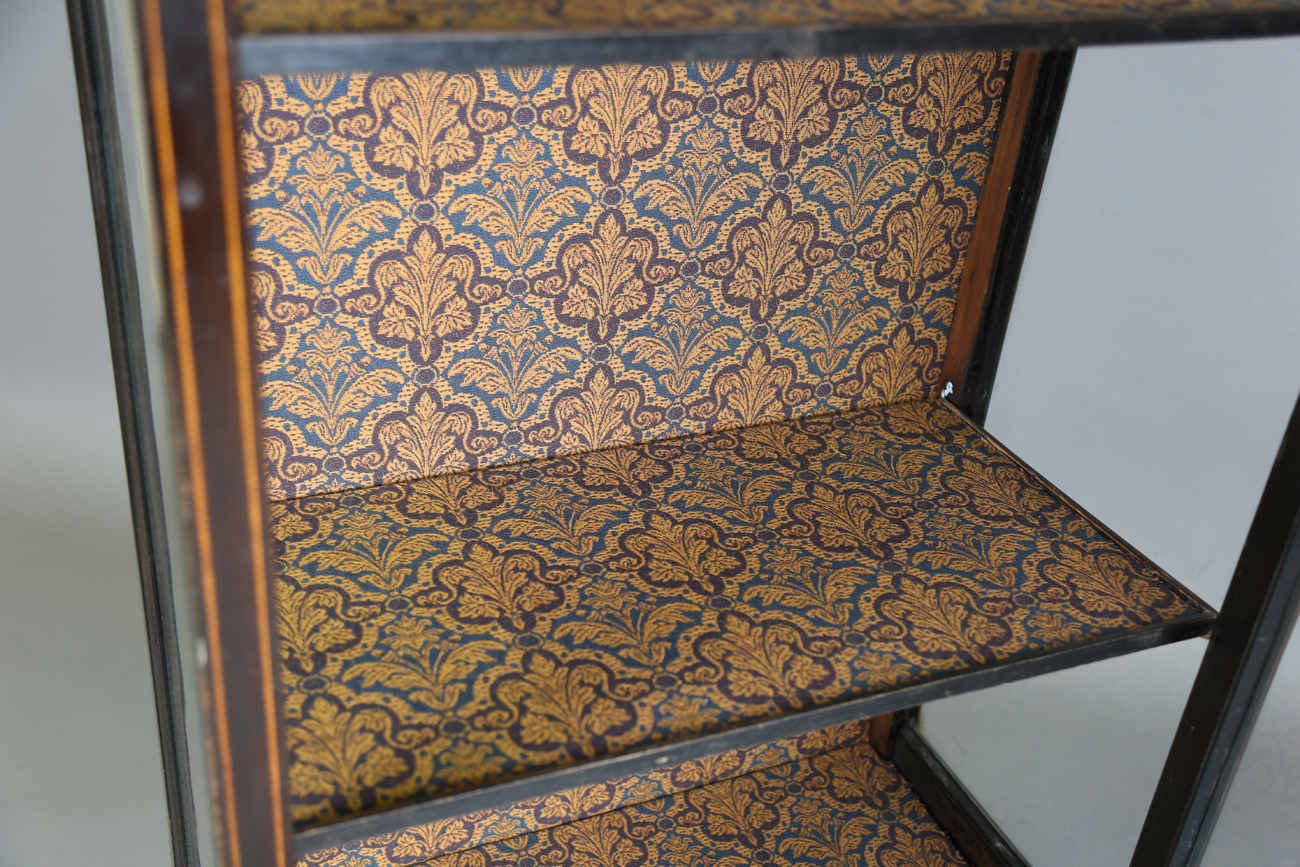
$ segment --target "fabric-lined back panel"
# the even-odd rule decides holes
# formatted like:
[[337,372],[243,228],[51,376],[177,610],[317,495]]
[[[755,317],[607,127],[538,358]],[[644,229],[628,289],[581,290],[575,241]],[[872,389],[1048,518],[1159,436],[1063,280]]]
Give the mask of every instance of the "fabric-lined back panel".
[[266,77],[240,83],[241,135],[271,497],[280,500],[549,456],[935,395],[957,283],[995,133],[1011,53],[981,53],[577,68]]

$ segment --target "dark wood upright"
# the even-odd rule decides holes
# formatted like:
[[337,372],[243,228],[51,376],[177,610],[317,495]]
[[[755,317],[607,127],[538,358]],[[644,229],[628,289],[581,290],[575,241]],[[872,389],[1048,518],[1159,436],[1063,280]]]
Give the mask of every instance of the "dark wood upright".
[[160,213],[162,219],[174,354],[174,376],[184,438],[187,499],[206,650],[203,687],[208,712],[210,764],[215,784],[218,841],[226,867],[285,867],[292,862],[277,684],[277,667],[263,490],[250,311],[246,294],[228,30],[222,0],[141,0],[140,17],[146,53]]

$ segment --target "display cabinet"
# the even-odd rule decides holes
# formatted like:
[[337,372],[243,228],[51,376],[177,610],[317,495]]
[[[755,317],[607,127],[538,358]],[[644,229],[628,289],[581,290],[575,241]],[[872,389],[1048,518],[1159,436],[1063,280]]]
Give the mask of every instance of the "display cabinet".
[[[1014,849],[926,744],[912,721],[923,702],[1203,635],[1210,643],[1132,863],[1195,864],[1296,610],[1300,424],[1293,416],[1221,613],[1216,612],[981,429],[1076,44],[1300,31],[1300,6],[1281,2],[801,3],[361,2],[142,0],[139,11],[167,283],[175,410],[185,451],[185,508],[202,624],[202,668],[220,857],[226,865],[593,864],[1022,864]],[[179,865],[196,862],[176,643],[153,440],[102,10],[94,0],[70,0]]]

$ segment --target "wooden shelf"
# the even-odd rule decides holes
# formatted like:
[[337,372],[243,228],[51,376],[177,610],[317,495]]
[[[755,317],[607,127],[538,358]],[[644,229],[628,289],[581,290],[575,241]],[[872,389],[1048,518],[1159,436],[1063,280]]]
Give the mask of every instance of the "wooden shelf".
[[931,867],[955,867],[968,863],[894,764],[881,760],[864,740],[865,725],[855,724],[776,743],[748,754],[735,752],[536,800],[497,812],[486,812],[368,839],[350,847],[317,852],[302,863],[320,867],[392,867],[447,855],[461,863],[523,867],[530,865],[609,863],[599,857],[613,853],[617,864],[668,865],[694,863],[734,866],[789,863],[833,863],[833,855],[853,852],[862,867],[909,863],[907,855]]
[[1276,35],[1300,32],[1300,4],[1293,0],[1196,0],[1175,4],[1162,0],[1055,0],[990,4],[970,1],[916,4],[895,0],[848,0],[832,3],[766,3],[755,0],[719,4],[599,3],[569,4],[521,4],[504,0],[458,3],[441,0],[390,0],[386,3],[310,5],[273,0],[247,0],[236,5],[238,69],[242,75],[350,71],[393,72],[419,68],[467,69],[486,66],[580,64],[836,55],[865,52],[889,53],[980,48],[1054,49],[1079,45]]
[[279,605],[291,790],[301,846],[317,848],[734,749],[1203,633],[1213,620],[1208,607],[1085,515],[943,401],[919,401],[274,503],[273,532],[280,542]]

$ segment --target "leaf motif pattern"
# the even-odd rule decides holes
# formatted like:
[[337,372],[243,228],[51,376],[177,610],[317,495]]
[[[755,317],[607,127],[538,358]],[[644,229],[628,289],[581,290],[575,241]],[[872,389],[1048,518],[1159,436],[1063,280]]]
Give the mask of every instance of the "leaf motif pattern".
[[984,122],[990,98],[1000,95],[1005,85],[1004,79],[994,74],[996,64],[991,54],[975,52],[925,55],[914,64],[910,75],[886,89],[886,100],[904,107],[903,124],[910,134],[926,137],[929,152],[936,158],[943,157],[959,137],[977,131]]
[[606,184],[616,184],[627,176],[633,162],[647,160],[662,152],[669,140],[671,124],[689,114],[692,106],[689,96],[676,90],[677,67],[620,65],[590,69],[576,69],[570,73],[566,90],[561,98],[541,106],[538,115],[543,125],[564,131],[564,151],[577,165],[598,165],[599,177]]
[[738,223],[726,239],[726,251],[705,262],[705,274],[720,277],[723,297],[732,305],[747,308],[753,320],[760,322],[770,319],[782,302],[796,299],[809,288],[815,268],[832,260],[833,246],[820,240],[818,223],[805,213],[794,213],[790,198],[778,193],[771,198],[759,217],[752,217]]
[[405,250],[381,254],[370,265],[368,286],[344,300],[344,308],[349,312],[367,317],[373,337],[380,344],[406,350],[412,360],[422,365],[432,364],[440,356],[445,344],[464,338],[476,330],[482,306],[496,299],[502,291],[497,281],[479,278],[479,260],[466,248],[458,246],[445,247],[435,229],[423,227],[414,232]]
[[533,284],[533,292],[555,299],[555,315],[561,324],[585,329],[593,343],[607,343],[617,335],[620,322],[634,320],[647,312],[654,301],[656,288],[675,275],[675,263],[658,257],[658,242],[648,231],[627,227],[627,220],[620,211],[608,211],[597,219],[592,234],[581,233],[566,241],[557,254],[559,269],[541,275]]
[[747,146],[755,150],[767,150],[773,166],[778,169],[789,169],[796,163],[802,151],[825,142],[836,129],[840,113],[863,101],[863,87],[858,83],[844,80],[843,71],[836,60],[828,58],[791,58],[753,63],[744,86],[721,96],[723,111],[730,115],[743,118],[742,135]]
[[[249,290],[255,301],[270,491],[283,499],[776,420],[934,396],[960,271],[996,130],[1010,53],[494,70],[260,77],[240,83],[237,102],[250,242]],[[349,378],[327,386],[312,364],[323,334],[351,353]],[[371,372],[349,405],[342,406],[342,388]],[[604,390],[585,401],[575,386]]]

